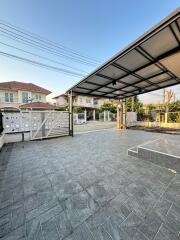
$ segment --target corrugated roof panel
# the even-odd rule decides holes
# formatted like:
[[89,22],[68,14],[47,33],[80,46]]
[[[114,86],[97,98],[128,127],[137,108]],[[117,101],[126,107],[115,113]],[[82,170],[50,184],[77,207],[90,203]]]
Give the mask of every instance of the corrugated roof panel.
[[180,42],[180,37],[179,33],[180,29],[177,23],[178,22],[175,22],[171,24],[172,30],[175,32],[176,36]]
[[114,78],[118,78],[126,74],[126,72],[124,72],[124,71],[117,68],[111,65],[107,67],[101,71],[100,70],[100,74],[102,74],[106,76]]
[[98,76],[94,76],[88,79],[89,84],[90,83],[97,83],[103,86],[103,85],[111,82],[112,81]]
[[109,87],[116,89],[115,90],[125,86],[127,85],[125,83],[121,83],[117,81],[115,85],[112,84],[112,83],[106,86]]
[[160,83],[159,82],[159,86],[164,87],[172,85],[176,83],[177,82],[173,79],[168,81]]
[[163,81],[170,78],[170,76],[166,73],[164,73],[160,75],[150,79],[148,80],[153,83],[157,83],[161,81]]
[[132,84],[138,81],[139,79],[140,78],[130,75],[128,75],[128,76],[121,79],[120,81],[121,81],[127,84]]
[[176,76],[180,78],[180,52],[176,54],[166,58],[164,60],[160,61],[163,65],[175,74]]
[[146,87],[146,89],[152,91],[156,89],[157,87],[153,85]]
[[84,93],[94,96],[110,97],[115,96],[115,98],[124,98],[128,96],[140,94],[151,91],[160,89],[166,86],[174,85],[180,83],[180,7],[178,9],[135,41],[113,57],[69,90]]
[[141,70],[136,72],[136,74],[140,75],[142,77],[147,78],[153,76],[155,74],[162,72],[162,70],[154,64],[153,64],[149,66],[145,68],[144,68]]
[[135,91],[137,88],[133,86],[131,86],[123,88],[123,90],[128,92]]
[[176,47],[178,47],[178,42],[177,44],[176,40],[168,26],[166,28],[152,37],[148,40],[146,41],[141,45],[143,49],[145,49],[151,56],[156,57]]
[[76,87],[75,89],[74,87],[74,92],[83,93],[88,93],[89,91],[90,90],[83,89]]
[[125,96],[128,97],[133,96],[133,93],[126,93]]
[[116,63],[125,68],[131,71],[132,71],[141,66],[145,64],[151,62],[149,61],[139,53],[136,50],[132,50],[132,51],[128,53],[124,56],[119,58],[120,59],[116,61]]
[[106,97],[110,97],[111,98],[116,97],[116,95],[111,94],[107,94]]
[[114,92],[112,92],[119,95],[124,94],[124,91],[122,90],[118,90]]
[[79,87],[86,88],[92,90],[96,88],[96,85],[84,82],[85,83],[80,84]]
[[113,91],[113,90],[109,88],[103,87],[104,88],[100,88],[99,91],[107,92],[108,93]]
[[143,81],[134,85],[137,86],[139,89],[144,88],[147,86],[151,85],[151,84],[145,81]]
[[96,91],[95,91],[91,93],[94,97],[94,95],[100,96],[104,95],[104,93]]

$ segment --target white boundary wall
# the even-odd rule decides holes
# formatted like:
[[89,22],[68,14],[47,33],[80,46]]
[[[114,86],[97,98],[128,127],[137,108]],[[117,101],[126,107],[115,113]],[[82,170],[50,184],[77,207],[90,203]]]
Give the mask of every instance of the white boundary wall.
[[137,124],[137,113],[135,112],[127,112],[126,115],[126,123],[127,127],[136,126]]

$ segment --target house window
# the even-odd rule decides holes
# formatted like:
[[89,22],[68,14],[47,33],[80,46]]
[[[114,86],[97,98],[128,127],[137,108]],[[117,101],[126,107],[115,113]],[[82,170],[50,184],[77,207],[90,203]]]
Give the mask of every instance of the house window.
[[94,104],[97,105],[98,104],[98,100],[96,99],[94,99]]
[[22,103],[28,103],[28,92],[22,92]]
[[7,92],[5,94],[5,102],[13,102],[13,93]]
[[82,102],[82,98],[81,96],[79,100],[80,102],[81,104]]
[[39,100],[40,102],[42,98],[41,99],[41,95],[37,95],[35,96],[37,101]]
[[87,98],[86,99],[86,103],[91,103],[91,99]]

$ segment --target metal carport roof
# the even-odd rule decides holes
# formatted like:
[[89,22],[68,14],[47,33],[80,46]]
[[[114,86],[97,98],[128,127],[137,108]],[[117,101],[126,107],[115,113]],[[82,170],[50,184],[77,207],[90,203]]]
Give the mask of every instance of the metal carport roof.
[[110,59],[67,91],[67,92],[72,91],[79,94],[102,97],[121,99],[132,96],[145,93],[166,87],[175,85],[180,83],[180,8],[179,8],[131,44]]

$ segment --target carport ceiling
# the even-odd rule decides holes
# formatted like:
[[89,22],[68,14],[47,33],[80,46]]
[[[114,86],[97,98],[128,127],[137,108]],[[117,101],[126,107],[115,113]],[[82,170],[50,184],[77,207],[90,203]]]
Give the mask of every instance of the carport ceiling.
[[180,83],[180,7],[178,9],[131,44],[114,56],[93,72],[71,88],[68,92],[71,90],[76,93],[83,95],[85,95],[121,99],[128,97],[145,93],[167,87],[175,85]]

